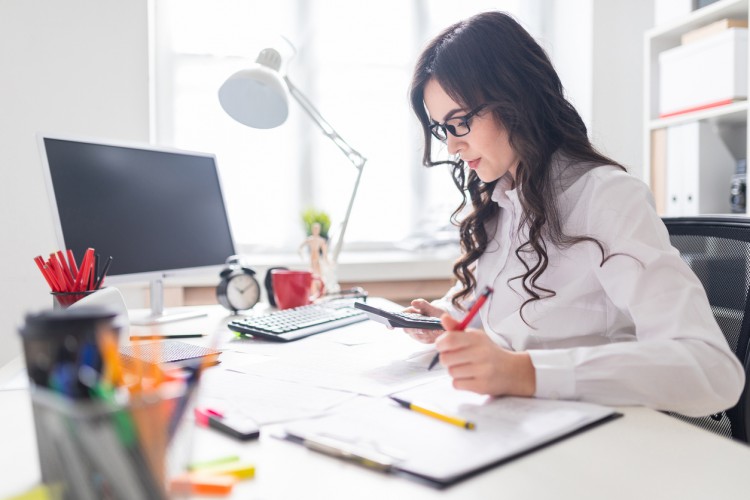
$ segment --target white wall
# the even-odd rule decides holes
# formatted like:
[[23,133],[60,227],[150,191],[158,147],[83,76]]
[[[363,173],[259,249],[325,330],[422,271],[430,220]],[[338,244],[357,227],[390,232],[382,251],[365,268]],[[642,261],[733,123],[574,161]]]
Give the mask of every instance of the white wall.
[[51,305],[48,288],[32,260],[35,255],[47,255],[56,249],[35,135],[38,131],[75,136],[107,138],[134,141],[149,141],[148,0],[1,0],[0,5],[0,151],[0,232],[3,236],[0,266],[0,366],[21,351],[16,330],[26,312]]
[[543,15],[547,16],[542,24],[542,43],[549,53],[562,80],[568,97],[584,119],[594,145],[604,153],[626,166],[632,174],[642,178],[642,159],[643,43],[644,33],[654,25],[654,0],[539,0]]
[[547,51],[563,83],[567,97],[576,108],[589,129],[591,128],[592,104],[591,98],[593,81],[592,73],[593,69],[592,33],[593,0],[540,0],[543,7],[543,45]]
[[654,0],[649,0],[593,1],[593,54],[592,115],[591,126],[593,143],[603,152],[626,166],[633,175],[643,178],[643,125],[644,33],[654,26]]

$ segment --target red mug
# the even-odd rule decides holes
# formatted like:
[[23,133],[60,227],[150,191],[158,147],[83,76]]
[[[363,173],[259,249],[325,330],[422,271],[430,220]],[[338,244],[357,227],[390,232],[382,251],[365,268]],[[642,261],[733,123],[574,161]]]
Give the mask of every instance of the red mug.
[[[310,304],[316,299],[323,295],[325,289],[324,284],[321,278],[308,271],[302,271],[274,269],[271,274],[273,293],[278,309],[285,309],[297,307]],[[317,293],[313,293],[313,283],[319,283]]]

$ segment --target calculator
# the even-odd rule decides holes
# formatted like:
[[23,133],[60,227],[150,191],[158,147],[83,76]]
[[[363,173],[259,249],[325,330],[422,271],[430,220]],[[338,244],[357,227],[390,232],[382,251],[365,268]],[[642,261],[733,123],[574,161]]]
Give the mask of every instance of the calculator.
[[439,330],[444,330],[439,318],[413,313],[403,312],[387,311],[362,302],[355,302],[354,307],[365,312],[368,318],[374,321],[396,328],[409,328]]

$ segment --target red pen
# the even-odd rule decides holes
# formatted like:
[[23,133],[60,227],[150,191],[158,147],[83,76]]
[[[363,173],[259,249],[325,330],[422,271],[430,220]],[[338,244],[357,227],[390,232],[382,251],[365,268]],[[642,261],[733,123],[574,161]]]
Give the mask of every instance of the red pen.
[[33,258],[41,272],[44,278],[52,290],[53,291],[57,291],[57,285],[53,278],[50,276],[47,268],[42,257],[38,256]]
[[71,275],[73,276],[74,280],[74,282],[77,277],[78,273],[78,269],[73,253],[71,249],[68,249],[67,252],[69,267],[71,271]]
[[64,284],[64,288],[63,292],[67,292],[71,291],[74,281],[66,271],[62,264],[59,260],[55,253],[51,253],[50,256],[49,261],[53,270],[54,270],[59,281]]
[[74,291],[84,291],[88,289],[89,274],[91,271],[91,267],[93,263],[94,252],[94,248],[88,248],[84,254],[75,284],[75,287]]
[[[463,331],[475,317],[488,298],[493,292],[493,288],[486,286],[482,293],[472,306],[467,314],[455,329],[459,331]],[[437,353],[432,360],[428,368],[429,371],[436,365],[439,359],[439,353]]]
[[57,259],[58,260],[66,279],[70,286],[75,282],[75,278],[72,273],[66,259],[65,254],[61,251],[56,251]]
[[60,287],[60,292],[66,292],[70,291],[70,284],[66,278],[58,262],[54,253],[52,253],[47,261],[47,266],[50,270],[55,278]]

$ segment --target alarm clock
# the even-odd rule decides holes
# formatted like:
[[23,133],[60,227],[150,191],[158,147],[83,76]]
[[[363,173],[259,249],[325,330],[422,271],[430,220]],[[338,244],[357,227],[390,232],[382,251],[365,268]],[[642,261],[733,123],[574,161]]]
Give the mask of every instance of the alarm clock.
[[260,285],[254,276],[256,272],[245,266],[235,257],[230,257],[227,262],[227,267],[220,272],[220,281],[216,289],[217,302],[227,309],[233,312],[250,309],[260,300]]

